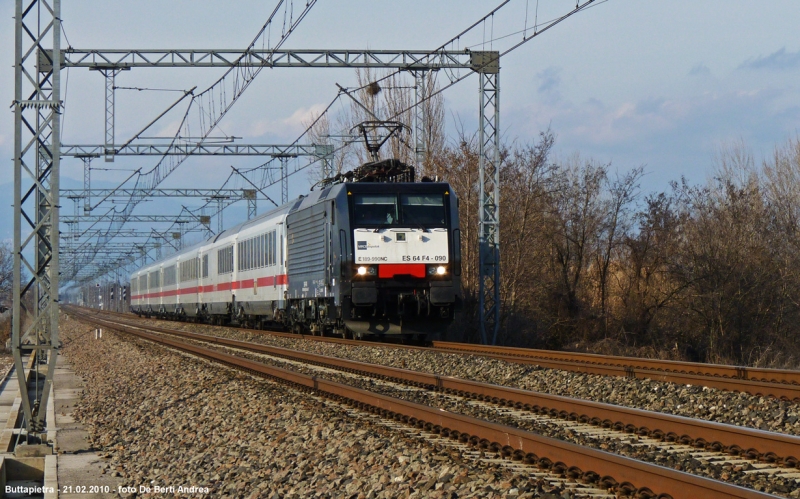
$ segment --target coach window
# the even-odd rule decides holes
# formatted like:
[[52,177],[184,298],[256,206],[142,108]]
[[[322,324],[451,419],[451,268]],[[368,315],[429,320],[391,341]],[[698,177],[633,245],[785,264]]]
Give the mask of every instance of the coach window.
[[265,249],[266,265],[270,267],[273,263],[273,258],[272,243],[273,233],[269,231],[265,236],[265,240],[266,244]]
[[272,266],[274,263],[274,232],[268,232],[267,235],[267,265]]
[[257,268],[260,266],[259,249],[259,244],[260,238],[256,237],[252,239],[252,268]]
[[403,223],[408,224],[419,224],[425,226],[445,226],[445,210],[443,194],[401,194],[401,214]]
[[368,194],[356,194],[354,197],[354,203],[355,221],[356,225],[394,224],[398,219],[396,197],[392,195]]
[[272,231],[270,234],[270,249],[271,261],[271,265],[275,265],[277,262],[276,240],[277,242],[276,235],[276,231]]

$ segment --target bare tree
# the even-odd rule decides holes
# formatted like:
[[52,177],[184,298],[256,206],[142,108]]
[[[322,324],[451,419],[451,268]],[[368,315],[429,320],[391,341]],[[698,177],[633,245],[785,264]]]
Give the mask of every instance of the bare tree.
[[[565,338],[575,332],[574,326],[578,320],[587,310],[588,298],[584,281],[587,277],[603,218],[602,189],[607,170],[606,165],[598,165],[592,162],[583,162],[579,156],[575,155],[562,165],[554,176],[554,186],[549,215],[550,219],[547,229],[551,250],[551,262],[558,277],[553,291],[557,309],[556,334]],[[584,329],[583,340],[589,340],[590,329]]]
[[609,272],[614,258],[619,259],[619,255],[614,254],[623,245],[626,237],[630,231],[632,223],[633,204],[636,198],[639,187],[638,183],[643,173],[643,167],[638,167],[623,175],[617,174],[615,179],[609,182],[607,178],[607,198],[603,203],[604,216],[599,229],[599,233],[596,241],[598,246],[595,251],[595,262],[597,277],[597,287],[599,291],[601,322],[604,336],[608,337],[610,317],[608,304],[609,298]]
[[[372,69],[356,69],[357,90],[348,92],[346,109],[335,117],[314,115],[305,125],[311,127],[309,137],[314,144],[337,144],[334,173],[340,173],[371,160],[363,146],[357,126],[366,121],[395,121],[404,125],[403,130],[393,135],[379,152],[379,158],[395,158],[412,165],[416,162],[414,138],[412,133],[415,101],[415,80],[406,73],[393,72],[377,73]],[[438,84],[434,72],[428,72],[425,78],[425,91],[421,105],[427,117],[422,139],[425,147],[425,157],[422,165],[416,165],[419,176],[442,177],[446,144],[443,99],[438,92]],[[377,139],[385,130],[378,129],[368,132],[371,139]],[[316,183],[321,177],[320,168],[312,176],[312,182]]]
[[544,287],[530,284],[544,282],[543,273],[546,267],[540,263],[548,258],[547,246],[542,237],[546,216],[551,179],[554,167],[548,160],[555,141],[554,135],[550,129],[540,134],[538,142],[504,154],[501,164],[501,204],[503,208],[500,239],[501,253],[501,284],[500,289],[502,308],[500,342],[506,342],[513,335],[518,342],[524,337],[534,343],[539,332],[538,324],[546,322],[538,306],[543,297],[541,291]]
[[479,277],[478,262],[478,178],[478,145],[475,136],[467,136],[462,127],[459,132],[459,138],[456,144],[445,149],[441,161],[442,180],[450,183],[459,200],[459,210],[462,265],[461,281],[464,306],[456,324],[450,329],[458,332],[457,340],[477,341],[479,337],[478,304]]
[[9,300],[10,302],[13,283],[13,265],[14,261],[13,254],[13,250],[9,243],[2,243],[0,246],[0,300]]

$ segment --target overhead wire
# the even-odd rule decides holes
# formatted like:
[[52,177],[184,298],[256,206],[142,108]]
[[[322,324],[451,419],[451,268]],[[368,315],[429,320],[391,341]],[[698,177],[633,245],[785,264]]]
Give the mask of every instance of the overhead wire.
[[[505,34],[489,40],[490,42],[502,40],[526,32],[526,30],[524,29]],[[610,0],[597,0],[593,4],[581,9],[581,11],[589,9],[600,5],[609,1]],[[541,26],[545,26],[561,19],[560,16],[547,21],[542,21]],[[464,48],[471,49],[483,43],[477,43]],[[540,26],[537,20],[532,28],[536,30]],[[537,1],[537,10],[536,15],[538,20],[538,0]],[[529,37],[524,37],[524,40],[527,41]]]
[[[541,31],[537,30],[534,34],[527,37],[521,41],[504,51],[499,53],[499,57],[506,55],[515,49],[570,17],[589,8],[596,3],[604,3],[609,0],[586,0],[583,4],[577,3],[575,8],[569,12],[548,22],[542,23],[544,27]],[[420,105],[449,88],[462,81],[473,73],[468,73],[449,83],[445,86],[427,96],[425,96],[417,103],[399,111],[386,119],[391,120],[414,108],[415,106]],[[319,162],[321,159],[315,159],[302,167],[297,169],[293,172],[287,172],[287,177]],[[341,146],[334,151],[337,152],[346,146]],[[483,18],[484,20],[494,13],[494,11]],[[484,66],[492,63],[496,61],[488,61]],[[377,81],[382,81],[389,77],[387,76]],[[308,128],[301,136],[308,133]],[[366,84],[358,89],[366,88]],[[399,70],[392,74],[398,74]],[[476,22],[473,27],[478,24]],[[330,104],[326,110],[330,108]]]
[[149,88],[143,87],[132,87],[118,86],[114,86],[113,89],[125,90],[148,91],[153,91],[176,92],[187,92],[186,90],[176,89]]
[[[69,86],[69,82],[70,68],[67,66],[66,71],[64,95],[62,106],[63,108],[61,116],[61,120],[60,124],[61,130],[60,134],[63,135],[64,134],[66,118],[66,106]],[[58,21],[60,25],[61,32],[64,36],[66,43],[67,41],[68,50],[72,48],[71,44],[68,39],[65,28],[64,23],[62,19],[58,18]]]
[[[264,64],[251,69],[243,66],[239,63],[245,59],[258,41],[267,29],[271,27],[272,21],[286,0],[279,0],[266,22],[244,52],[226,72],[213,84],[209,88],[192,98],[182,120],[172,144],[176,141],[182,128],[186,125],[187,135],[191,136],[190,129],[190,124],[187,120],[193,104],[197,102],[201,127],[201,136],[207,136],[213,131],[230,108],[263,68]],[[138,175],[134,183],[134,189],[139,189],[142,181],[150,180],[140,188],[147,190],[153,189],[185,160],[188,155],[177,159],[164,155],[160,161],[148,172]],[[293,13],[293,4],[290,0],[292,11],[290,16],[288,29],[284,26],[283,35],[273,48],[268,58],[272,56],[305,17],[315,4],[317,0],[306,0],[305,8],[295,20]],[[219,113],[215,116],[211,114],[216,106],[214,99],[214,87],[218,85],[224,86],[227,76],[236,71],[236,76],[232,83],[234,94],[233,98],[228,102],[226,93],[224,103],[220,102]],[[136,205],[147,196],[143,194],[138,194],[130,198],[121,212],[122,218],[116,230],[120,230]],[[161,169],[167,157],[171,160],[167,170],[163,173]],[[208,108],[208,126],[205,126],[204,108]],[[108,235],[114,227],[113,221],[109,228]],[[284,15],[288,9],[284,7]]]
[[[430,51],[426,56],[431,56],[445,49],[447,46],[459,41],[461,37],[492,16],[512,0],[504,0],[488,13],[434,50]],[[337,95],[325,109],[292,143],[293,145],[300,141],[326,114],[341,95],[341,90]],[[353,91],[359,91],[364,89],[374,83],[380,83],[399,74],[403,71],[409,71],[410,67],[404,68],[393,71],[384,76],[355,89]],[[246,173],[265,167],[275,160],[273,158],[263,164],[248,170],[242,170]],[[289,174],[290,175],[315,164],[319,162],[319,159],[315,159],[306,165]],[[345,144],[334,150],[334,154],[338,152],[349,144]],[[395,117],[402,113],[394,114]],[[413,105],[407,109],[413,108]]]
[[[535,15],[534,35],[526,36],[527,28],[523,30],[523,40],[498,54],[501,57],[507,54],[575,14],[597,5],[607,2],[609,0],[587,0],[582,4],[578,0],[574,9],[564,15],[542,23],[543,29],[539,31],[538,14],[538,0]],[[493,33],[493,14],[511,0],[506,0],[481,19],[428,55],[432,55],[442,50],[449,44],[460,42],[460,38],[469,31],[482,22],[484,23],[484,34],[485,32],[485,20],[491,16],[492,20],[490,47],[493,42],[501,40],[519,32],[494,38]],[[397,112],[387,119],[391,120],[417,106],[422,104],[468,77],[473,72],[456,77],[443,87],[422,98],[419,102]],[[341,97],[341,91],[329,104],[325,109],[292,143],[293,146],[308,133]],[[287,178],[319,162],[322,158],[317,158],[291,172],[286,172]],[[397,70],[369,84],[386,80],[402,71],[411,69],[410,67]],[[248,173],[254,171],[271,163],[275,159],[273,158],[257,167],[242,172]],[[340,151],[345,145],[338,147],[334,152]],[[367,85],[355,89],[363,90]],[[488,61],[484,65],[490,64],[495,61]],[[262,188],[268,187],[262,184]]]

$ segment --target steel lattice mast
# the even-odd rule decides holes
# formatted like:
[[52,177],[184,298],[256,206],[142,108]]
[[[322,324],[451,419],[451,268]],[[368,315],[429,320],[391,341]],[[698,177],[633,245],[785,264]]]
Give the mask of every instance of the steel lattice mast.
[[475,55],[476,65],[479,69],[479,102],[481,123],[479,129],[479,262],[480,283],[479,288],[481,335],[482,343],[487,344],[491,336],[491,344],[495,344],[500,322],[500,216],[499,212],[500,192],[499,95],[499,52],[488,52]]
[[[14,154],[14,269],[11,343],[25,418],[24,424],[29,436],[44,432],[45,410],[55,368],[58,341],[59,233],[59,155],[61,101],[60,96],[60,60],[49,59],[44,49],[50,49],[52,53],[60,53],[60,0],[16,0],[15,21],[15,95],[13,104],[15,133]],[[23,355],[37,355],[38,361],[33,367],[37,381],[44,377],[41,392],[29,393],[23,365]],[[23,283],[23,267],[31,274]]]

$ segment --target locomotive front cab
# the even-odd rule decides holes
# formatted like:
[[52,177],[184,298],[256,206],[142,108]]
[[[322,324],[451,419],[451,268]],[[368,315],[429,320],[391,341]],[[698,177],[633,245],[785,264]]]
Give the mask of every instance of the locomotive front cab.
[[444,329],[452,321],[455,308],[460,304],[460,232],[458,228],[457,201],[447,183],[416,183],[355,184],[346,186],[351,224],[351,261],[347,277],[351,284],[350,309],[345,321],[348,328],[361,335],[424,335]]

